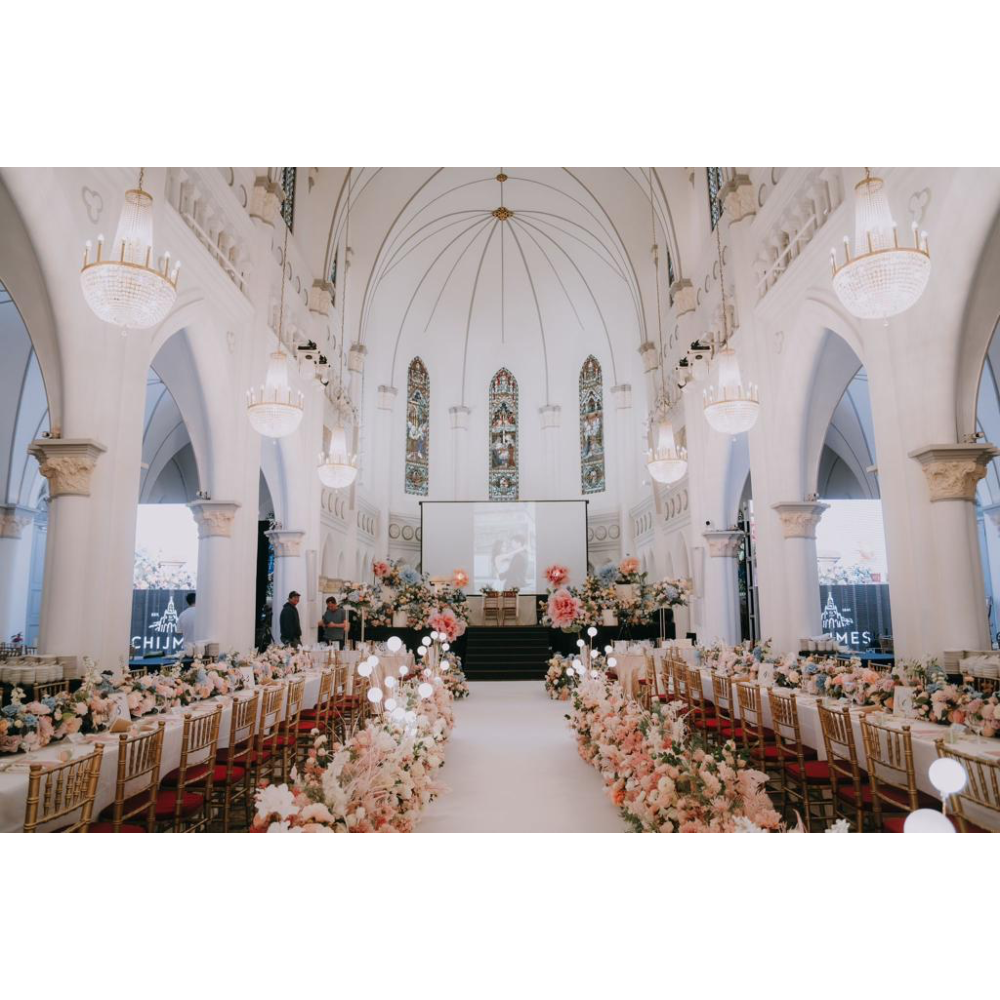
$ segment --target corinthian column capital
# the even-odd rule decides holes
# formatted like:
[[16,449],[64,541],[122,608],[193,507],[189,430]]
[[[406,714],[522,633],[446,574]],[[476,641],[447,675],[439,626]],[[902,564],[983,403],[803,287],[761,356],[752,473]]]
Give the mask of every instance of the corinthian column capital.
[[978,482],[985,477],[989,463],[1000,451],[990,443],[977,444],[957,444],[927,445],[909,452],[909,457],[921,463],[928,485],[931,503],[947,500],[974,501]]
[[777,512],[782,526],[784,538],[797,538],[816,539],[816,528],[823,514],[829,505],[821,502],[805,501],[793,501],[773,504],[772,508]]
[[63,495],[89,496],[93,470],[99,457],[107,449],[104,445],[90,439],[57,439],[43,438],[32,441],[27,450],[39,462],[39,471],[49,482],[49,497],[54,499]]
[[235,516],[240,504],[232,501],[198,500],[188,504],[198,526],[199,538],[214,537],[231,537]]

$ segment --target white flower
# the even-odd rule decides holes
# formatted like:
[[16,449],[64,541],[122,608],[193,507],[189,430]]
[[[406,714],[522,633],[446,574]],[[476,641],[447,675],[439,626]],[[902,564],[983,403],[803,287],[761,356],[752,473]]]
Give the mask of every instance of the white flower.
[[831,826],[827,828],[826,833],[849,833],[849,823],[847,819],[843,818],[838,818]]
[[739,833],[763,833],[767,832],[745,816],[741,816],[734,819],[735,828],[734,832]]
[[285,833],[289,832],[289,823],[285,820],[280,822],[272,822],[269,826],[267,832],[270,833]]
[[272,814],[277,814],[282,820],[298,812],[293,795],[286,784],[278,786],[268,786],[257,791],[256,796],[258,815],[265,817]]

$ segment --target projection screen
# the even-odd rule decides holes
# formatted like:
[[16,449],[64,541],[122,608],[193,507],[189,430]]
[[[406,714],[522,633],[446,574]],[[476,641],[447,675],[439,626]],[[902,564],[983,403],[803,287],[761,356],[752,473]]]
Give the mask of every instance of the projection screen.
[[548,584],[544,577],[544,568],[556,562],[569,568],[571,583],[582,583],[587,573],[588,554],[587,533],[587,500],[566,501],[472,502],[425,501],[421,503],[422,518],[421,563],[423,571],[434,577],[450,577],[456,569],[464,569],[470,577],[467,593],[478,593],[485,587],[500,590],[518,588],[522,594],[545,594]]

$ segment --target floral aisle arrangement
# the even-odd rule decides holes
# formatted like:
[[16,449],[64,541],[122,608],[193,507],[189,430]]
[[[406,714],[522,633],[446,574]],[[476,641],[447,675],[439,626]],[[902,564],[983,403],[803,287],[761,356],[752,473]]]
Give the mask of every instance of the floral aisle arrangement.
[[343,607],[348,608],[356,614],[359,618],[363,617],[366,624],[376,627],[383,625],[391,625],[392,611],[391,605],[383,599],[382,586],[358,583],[350,585],[347,593],[340,602]]
[[780,830],[780,819],[764,789],[766,775],[748,768],[732,742],[711,750],[689,740],[683,721],[670,705],[647,710],[624,696],[619,686],[599,675],[580,678],[573,696],[574,706],[569,722],[577,735],[580,757],[594,765],[604,780],[607,793],[631,827],[638,832],[737,832],[751,824],[761,830]]
[[678,606],[685,606],[689,603],[692,593],[690,581],[671,578],[665,578],[652,585],[651,599],[657,608],[662,608]]
[[364,609],[367,623],[374,626],[391,627],[398,612],[406,614],[406,627],[413,629],[434,628],[430,621],[433,615],[448,611],[459,624],[456,637],[462,635],[469,620],[467,597],[462,588],[468,584],[468,574],[463,570],[454,570],[451,584],[445,584],[435,589],[426,575],[402,561],[378,560],[373,563],[373,572],[376,579],[375,585],[353,585],[344,603],[358,611]]
[[546,691],[551,699],[562,701],[568,700],[579,681],[581,676],[576,670],[570,658],[555,654],[548,662],[548,669],[544,680]]
[[381,712],[366,727],[357,731],[347,742],[328,745],[326,736],[318,736],[301,773],[293,772],[291,785],[269,786],[258,790],[254,830],[270,832],[412,832],[426,806],[445,789],[436,776],[444,761],[444,747],[452,728],[451,695],[440,676],[407,681],[394,687],[393,709]]
[[583,624],[582,615],[583,606],[581,600],[567,588],[563,587],[555,590],[549,595],[541,621],[543,625],[552,628],[559,628],[565,631],[579,631]]
[[450,655],[441,663],[441,677],[444,687],[450,694],[453,700],[461,700],[470,696],[470,692],[466,676],[463,671],[460,657]]

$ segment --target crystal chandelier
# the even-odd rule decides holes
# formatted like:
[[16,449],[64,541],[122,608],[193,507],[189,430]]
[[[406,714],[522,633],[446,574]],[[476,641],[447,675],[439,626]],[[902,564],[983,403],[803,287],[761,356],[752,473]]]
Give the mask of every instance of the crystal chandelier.
[[[344,255],[345,263],[341,304],[341,324],[340,367],[336,397],[331,401],[334,413],[334,424],[331,431],[331,439],[329,453],[319,455],[318,475],[322,484],[329,489],[340,489],[350,486],[356,479],[358,472],[357,455],[349,453],[347,445],[347,427],[355,411],[345,388],[343,379],[346,307],[348,283],[348,272],[347,261],[351,198],[351,173],[349,169],[345,231]],[[364,348],[359,344],[352,348],[352,353],[359,347],[362,352]]]
[[330,489],[341,489],[351,485],[358,475],[357,455],[348,453],[346,431],[342,423],[332,428],[330,451],[326,454],[320,454],[319,458],[318,473],[321,484]]
[[652,184],[652,166],[649,170],[649,193],[653,241],[652,248],[654,267],[659,345],[658,366],[660,373],[660,393],[656,409],[659,418],[653,430],[652,447],[647,451],[646,460],[647,470],[654,481],[665,484],[671,484],[680,480],[687,473],[687,451],[676,445],[672,423],[669,417],[670,402],[665,386],[663,366],[659,359],[663,355],[661,305],[659,286],[659,267],[658,246],[656,242],[655,217]]
[[919,232],[916,220],[912,224],[913,246],[901,248],[882,179],[873,176],[867,167],[865,178],[855,186],[855,242],[853,259],[848,236],[844,237],[845,261],[838,267],[836,251],[832,249],[833,287],[839,299],[852,314],[860,318],[885,320],[910,308],[921,296],[929,279],[931,265],[926,232]]
[[282,275],[278,330],[278,349],[271,354],[264,384],[247,391],[246,398],[247,415],[253,429],[262,435],[273,438],[281,438],[293,433],[301,423],[304,407],[304,395],[289,386],[287,357],[281,347],[285,283],[285,270],[287,262],[288,231],[286,227],[282,257]]
[[718,376],[716,383],[703,392],[704,415],[710,427],[717,432],[733,435],[748,431],[755,425],[759,412],[758,388],[754,383],[743,383],[735,352],[730,346],[729,313],[726,297],[720,229],[721,219],[715,226],[716,232],[723,327],[721,348],[716,355]]
[[153,266],[153,243],[152,196],[142,189],[144,169],[140,169],[138,188],[127,190],[114,241],[108,257],[104,258],[104,235],[98,236],[95,258],[91,260],[92,242],[87,240],[80,277],[82,290],[87,304],[99,319],[124,328],[143,329],[153,327],[163,320],[174,303],[180,262],[171,265],[169,251]]
[[647,451],[646,464],[651,477],[657,482],[667,484],[678,482],[687,472],[687,452],[685,448],[677,446],[672,425],[668,414],[664,413],[653,430],[655,446]]

